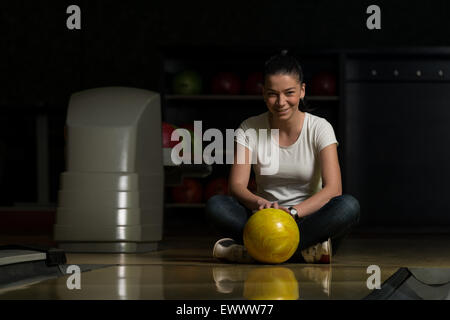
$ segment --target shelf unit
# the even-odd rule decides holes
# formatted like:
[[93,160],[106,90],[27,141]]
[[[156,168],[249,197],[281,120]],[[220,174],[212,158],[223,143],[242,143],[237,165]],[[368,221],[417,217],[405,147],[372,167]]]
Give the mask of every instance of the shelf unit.
[[[169,94],[165,96],[166,100],[232,100],[259,101],[263,100],[263,97],[259,95],[214,95],[210,94],[198,95],[185,95]],[[308,101],[339,101],[339,96],[309,96],[304,98]]]
[[[161,87],[163,121],[172,123],[178,126],[198,120],[202,120],[202,128],[203,132],[209,128],[216,128],[225,133],[225,129],[231,128],[235,129],[247,118],[267,111],[262,95],[250,95],[242,94],[234,95],[212,94],[209,85],[213,76],[219,72],[224,71],[232,72],[239,76],[242,84],[244,84],[246,76],[252,72],[262,71],[263,66],[268,57],[279,51],[265,48],[225,48],[167,48],[162,50]],[[312,113],[325,118],[331,123],[339,137],[339,114],[341,103],[340,73],[342,68],[342,56],[339,52],[325,51],[305,51],[293,49],[290,53],[296,56],[302,66],[306,85],[306,93],[305,102],[313,108]],[[176,74],[185,70],[197,70],[203,79],[203,93],[193,95],[175,94],[172,90],[172,82]],[[308,83],[316,73],[327,71],[335,73],[338,86],[336,95],[330,96],[308,96]],[[230,165],[213,164],[210,176],[199,178],[205,183],[212,178],[223,176],[228,176]],[[202,208],[205,204],[183,204],[171,203],[168,196],[166,202],[166,208],[170,209],[189,208]]]

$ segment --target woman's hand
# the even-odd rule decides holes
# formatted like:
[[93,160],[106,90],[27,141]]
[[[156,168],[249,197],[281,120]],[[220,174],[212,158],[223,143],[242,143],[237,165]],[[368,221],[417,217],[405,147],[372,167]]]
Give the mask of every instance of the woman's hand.
[[270,208],[275,205],[276,205],[278,209],[278,203],[276,202],[271,202],[264,199],[258,199],[257,201],[257,205],[258,209],[256,210],[261,210],[263,209]]
[[291,214],[288,208],[287,207],[279,206],[278,210],[279,209],[280,209],[290,214],[291,216]]
[[260,199],[257,201],[258,209],[259,210],[261,210],[267,208],[271,208],[280,209],[285,211],[288,213],[290,213],[288,209],[288,208],[281,206],[278,205],[278,201],[272,202],[268,201],[264,199]]

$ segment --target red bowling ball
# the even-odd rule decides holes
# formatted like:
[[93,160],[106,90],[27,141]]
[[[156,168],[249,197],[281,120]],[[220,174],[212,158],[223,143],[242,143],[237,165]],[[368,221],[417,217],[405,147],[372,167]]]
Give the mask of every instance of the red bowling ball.
[[211,90],[213,94],[224,94],[235,95],[240,93],[241,89],[241,82],[239,77],[235,74],[231,72],[220,72],[213,77],[212,81]]
[[327,72],[322,72],[317,74],[312,78],[311,83],[311,94],[319,96],[329,96],[336,95],[337,91],[336,82],[336,77],[334,74]]
[[206,185],[205,190],[205,195],[204,197],[206,202],[209,198],[210,198],[215,195],[220,195],[218,194],[224,195],[228,194],[228,182],[226,178],[220,177],[221,178],[216,178],[212,180]]
[[179,141],[171,141],[171,137],[172,133],[176,128],[174,125],[164,122],[162,122],[162,142],[163,148],[172,148],[179,143],[177,142]]
[[188,178],[184,178],[182,185],[172,188],[172,200],[176,203],[201,203],[203,194],[202,184],[198,181],[194,179]]
[[246,80],[245,85],[245,93],[249,95],[261,95],[263,91],[264,81],[262,72],[254,72],[250,74],[249,74]]

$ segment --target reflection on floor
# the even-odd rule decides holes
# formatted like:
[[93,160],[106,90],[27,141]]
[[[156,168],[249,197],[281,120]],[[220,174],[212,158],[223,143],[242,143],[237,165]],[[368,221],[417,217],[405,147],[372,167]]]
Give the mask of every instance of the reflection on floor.
[[[243,299],[258,300],[262,299],[277,300],[308,299],[362,299],[371,292],[366,285],[367,274],[365,268],[351,267],[311,266],[255,266],[245,265],[241,266],[231,265],[222,266],[154,265],[125,265],[105,268],[82,273],[81,278],[81,290],[68,290],[66,283],[68,276],[62,277],[3,291],[0,289],[0,298],[5,299],[180,299],[184,300],[195,299],[205,300],[210,299]],[[382,281],[395,272],[397,268],[385,268],[382,275]]]
[[112,266],[87,272],[81,273],[81,290],[69,290],[66,285],[70,275],[15,287],[0,288],[0,299],[202,299],[361,299],[369,295],[372,291],[367,285],[370,275],[366,269],[372,264],[380,267],[381,284],[403,267],[450,267],[450,256],[445,254],[450,246],[450,236],[422,236],[382,237],[370,238],[354,237],[348,238],[334,258],[332,265],[291,264],[271,265],[241,265],[221,263],[211,258],[211,250],[215,238],[166,238],[158,251],[144,254],[67,254],[68,264],[108,264]]

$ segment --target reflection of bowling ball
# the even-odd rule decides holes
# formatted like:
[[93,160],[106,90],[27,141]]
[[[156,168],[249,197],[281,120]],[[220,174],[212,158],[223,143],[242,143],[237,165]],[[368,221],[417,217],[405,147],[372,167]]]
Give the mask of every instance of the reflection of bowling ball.
[[334,74],[327,72],[322,72],[313,76],[312,80],[311,81],[311,93],[312,95],[327,96],[332,95],[336,95],[336,77]]
[[194,71],[188,70],[180,73],[175,76],[173,82],[173,92],[176,94],[197,94],[201,93],[202,89],[202,79],[200,75]]
[[245,225],[243,237],[245,246],[250,254],[254,259],[264,263],[281,263],[287,260],[293,255],[297,248],[299,243],[299,230],[295,221],[291,215],[280,209],[269,208],[260,210],[253,214]]
[[177,128],[173,125],[165,122],[162,122],[162,142],[163,148],[173,148],[176,144],[177,146],[178,141],[172,141],[171,138],[172,132]]
[[297,300],[299,297],[299,291],[298,282],[292,270],[284,267],[260,267],[262,268],[251,269],[244,283],[244,290],[243,294],[246,299],[255,300]]
[[245,93],[249,95],[258,95],[262,94],[264,81],[263,80],[263,74],[260,72],[256,72],[249,74],[249,75],[246,80],[245,85]]
[[235,74],[231,72],[220,72],[213,77],[212,82],[211,90],[213,94],[239,94],[241,87],[241,83],[239,77]]
[[185,178],[183,181],[182,185],[172,188],[172,198],[174,202],[179,203],[200,203],[202,200],[202,194],[203,192],[201,183],[195,179]]
[[206,185],[204,193],[205,195],[204,197],[206,202],[209,198],[210,198],[215,195],[224,195],[228,194],[228,182],[226,178],[222,177],[218,178],[216,178],[212,180]]

